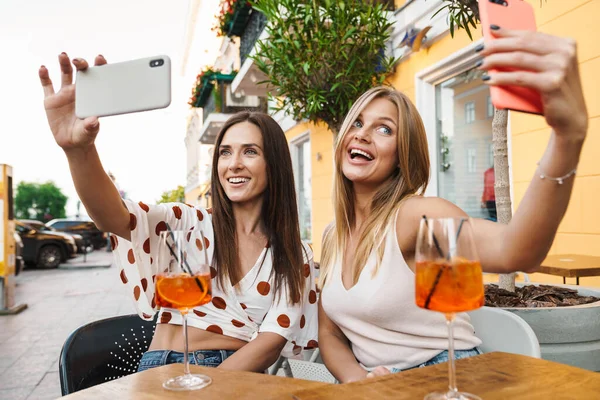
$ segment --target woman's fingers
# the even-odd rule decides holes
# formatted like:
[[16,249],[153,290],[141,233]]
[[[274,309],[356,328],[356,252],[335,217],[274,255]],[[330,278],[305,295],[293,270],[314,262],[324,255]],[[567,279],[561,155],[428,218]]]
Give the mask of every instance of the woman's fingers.
[[479,68],[483,70],[509,68],[513,68],[521,70],[538,71],[543,71],[551,68],[556,67],[554,60],[535,54],[518,51],[513,53],[494,53],[484,58]]
[[84,119],[83,124],[85,131],[96,134],[99,128],[99,121],[97,117],[88,117]]
[[68,85],[72,84],[73,80],[73,69],[71,65],[70,60],[67,54],[63,52],[58,57],[59,62],[61,71],[61,88]]
[[44,66],[42,65],[39,69],[38,73],[45,97],[49,97],[55,93],[51,79],[50,80],[48,69]]
[[515,71],[513,72],[498,72],[492,73],[484,77],[483,79],[488,85],[503,86],[515,86],[531,88],[541,93],[548,93],[559,90],[564,80],[564,76],[556,71],[546,72],[539,72]]
[[75,65],[76,69],[79,71],[81,71],[87,69],[89,66],[88,62],[84,59],[80,58],[74,58],[72,61],[73,65]]
[[501,28],[492,31],[496,39],[492,40],[486,42],[484,47],[481,51],[481,55],[485,56],[496,53],[511,52],[524,52],[542,55],[558,52],[557,49],[568,52],[571,45],[575,45],[573,40],[566,38],[560,38],[539,32],[511,30]]
[[389,371],[386,367],[380,366],[374,369],[367,374],[367,378],[372,378],[378,376],[382,376],[391,374],[390,369]]
[[107,62],[103,55],[99,55],[95,57],[95,61],[94,65],[97,66],[103,65],[107,64]]

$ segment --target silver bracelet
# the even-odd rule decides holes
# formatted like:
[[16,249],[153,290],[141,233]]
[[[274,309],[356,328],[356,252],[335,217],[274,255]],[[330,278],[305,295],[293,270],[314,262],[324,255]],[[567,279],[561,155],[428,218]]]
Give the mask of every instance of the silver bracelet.
[[537,162],[538,168],[539,172],[540,171],[540,176],[539,174],[540,179],[544,180],[545,179],[552,181],[557,182],[557,184],[562,185],[564,181],[565,180],[576,174],[576,172],[577,168],[575,168],[570,171],[566,174],[560,177],[551,177],[546,175],[540,170],[539,166],[540,166],[540,162]]

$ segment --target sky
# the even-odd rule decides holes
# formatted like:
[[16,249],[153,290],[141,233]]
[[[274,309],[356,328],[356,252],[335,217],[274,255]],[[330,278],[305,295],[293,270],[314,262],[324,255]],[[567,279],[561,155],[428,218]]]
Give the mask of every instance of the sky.
[[60,83],[57,55],[64,51],[71,57],[80,57],[92,62],[96,54],[103,54],[110,63],[165,54],[172,60],[172,103],[165,109],[126,115],[100,118],[101,130],[95,142],[105,169],[115,175],[118,184],[132,200],[154,203],[159,199],[161,193],[186,184],[186,151],[184,142],[189,107],[187,103],[197,72],[215,57],[215,35],[210,29],[210,21],[216,12],[217,0],[201,0],[215,9],[202,7],[196,26],[196,41],[190,49],[194,53],[183,73],[182,66],[189,0],[105,0],[101,2],[74,0],[0,0],[0,130],[0,162],[13,166],[13,181],[43,182],[54,181],[69,198],[67,213],[70,217],[76,213],[77,196],[70,176],[68,164],[61,148],[56,145],[47,123],[43,106],[43,94],[38,76],[39,65],[47,66],[57,91]]

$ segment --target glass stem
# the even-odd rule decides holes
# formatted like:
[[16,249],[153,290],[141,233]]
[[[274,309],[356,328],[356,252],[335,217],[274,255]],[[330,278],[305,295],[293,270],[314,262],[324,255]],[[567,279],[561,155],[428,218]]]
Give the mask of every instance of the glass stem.
[[187,311],[181,311],[182,316],[183,320],[183,324],[184,344],[184,373],[186,376],[190,375],[189,363],[188,342],[187,316]]
[[455,368],[454,346],[453,331],[453,325],[455,314],[453,313],[446,313],[446,321],[448,329],[448,334],[449,342],[448,351],[449,359],[448,363],[449,373],[449,389],[448,398],[452,399],[454,398],[458,398],[458,391],[456,383]]

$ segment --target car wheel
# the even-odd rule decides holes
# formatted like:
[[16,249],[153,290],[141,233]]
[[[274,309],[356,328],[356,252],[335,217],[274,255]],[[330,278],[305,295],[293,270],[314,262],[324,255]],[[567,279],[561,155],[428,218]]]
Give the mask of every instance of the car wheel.
[[59,247],[55,245],[45,245],[40,251],[38,257],[38,266],[44,268],[56,268],[60,264],[62,257],[62,253]]

